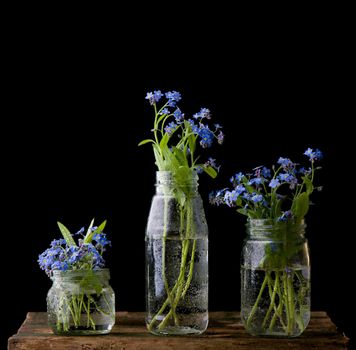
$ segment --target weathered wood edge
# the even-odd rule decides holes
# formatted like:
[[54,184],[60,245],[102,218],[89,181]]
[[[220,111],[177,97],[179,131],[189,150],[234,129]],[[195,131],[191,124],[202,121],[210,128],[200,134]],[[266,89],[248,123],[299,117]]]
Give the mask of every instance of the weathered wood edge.
[[[44,327],[46,323],[46,313],[37,313],[29,312],[25,320],[20,327],[16,335],[9,338],[8,345],[15,349],[24,349],[21,344],[25,342],[38,345],[39,338],[43,337],[43,349],[48,349],[48,347],[55,349],[60,349],[62,345],[70,340],[73,348],[92,349],[135,349],[131,343],[134,334],[117,334],[95,337],[62,337],[49,334],[34,335],[26,332],[26,327],[31,326],[37,326]],[[349,339],[338,330],[325,311],[312,312],[313,320],[322,318],[335,327],[336,332],[329,335],[325,334],[322,339],[320,337],[314,338],[298,338],[283,345],[291,349],[301,349],[302,344],[307,344],[315,349],[341,349],[341,345],[346,349],[349,343]],[[194,345],[196,349],[214,349],[210,346],[224,346],[223,349],[233,349],[236,345],[237,337],[229,338],[229,334],[222,336],[209,334],[209,328],[207,334],[200,337],[184,337],[184,349],[190,345]],[[155,337],[145,333],[145,336],[140,339],[141,345],[137,349],[146,348],[148,341],[152,347],[162,340],[166,347],[160,347],[163,349],[180,349],[182,345],[182,337],[171,337],[167,338]],[[140,312],[117,312],[118,326],[122,325],[123,320],[143,320],[136,325],[144,330],[144,313]],[[239,349],[248,349],[252,346],[253,349],[260,349],[261,338],[251,337],[246,334],[241,338],[239,338]],[[222,312],[211,312],[210,317],[213,323],[226,319],[238,319],[239,313],[235,312]],[[263,347],[267,350],[271,344],[282,345],[284,340],[275,342],[277,339],[263,338]],[[100,345],[94,344],[96,339],[100,339]],[[316,343],[323,339],[324,344]],[[125,321],[126,327],[131,323]],[[57,346],[52,342],[58,342]],[[199,342],[203,343],[200,347]]]

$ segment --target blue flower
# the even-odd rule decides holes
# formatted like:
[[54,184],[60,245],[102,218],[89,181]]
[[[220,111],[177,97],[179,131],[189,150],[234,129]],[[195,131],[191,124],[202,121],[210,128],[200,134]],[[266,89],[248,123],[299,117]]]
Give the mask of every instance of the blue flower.
[[50,247],[57,247],[63,245],[67,244],[66,243],[65,239],[60,239],[56,240],[53,240],[50,245],[52,246]]
[[210,157],[209,157],[207,161],[205,162],[204,167],[206,167],[210,166],[219,171],[220,168],[221,167],[217,165],[216,160]]
[[148,99],[150,104],[153,105],[159,101],[163,95],[160,90],[152,92],[148,92],[145,98],[146,99]]
[[224,199],[224,195],[225,191],[224,190],[220,190],[215,193],[216,192],[211,192],[209,195],[209,201],[211,204],[219,206],[221,204],[226,204]]
[[263,200],[263,196],[260,194],[255,194],[251,197],[251,201],[253,201],[255,203],[261,202]]
[[175,130],[176,130],[178,125],[176,123],[172,122],[168,124],[165,128],[166,129],[164,129],[167,134],[172,135]]
[[224,198],[224,203],[228,205],[229,207],[233,207],[236,206],[236,203],[235,203],[239,195],[240,194],[236,191],[234,190],[232,191],[225,191]]
[[205,125],[201,124],[198,134],[201,138],[201,139],[200,143],[203,148],[209,148],[212,144],[214,139],[214,135],[211,131],[207,125]]
[[212,119],[211,118],[211,114],[210,110],[206,108],[202,108],[200,111],[200,114],[202,118]]
[[207,119],[211,119],[211,113],[209,109],[205,108],[201,108],[201,110],[197,113],[193,115],[194,120],[195,119],[199,119],[201,120],[205,118]]
[[222,131],[221,130],[217,136],[218,142],[220,144],[222,144],[223,143],[225,135],[224,135]]
[[278,175],[278,178],[282,181],[287,181],[287,180],[290,175],[287,173],[282,173]]
[[276,220],[279,222],[285,222],[294,217],[293,216],[293,215],[291,211],[289,210],[284,212],[283,212],[281,216]]
[[298,180],[294,174],[286,173],[282,173],[278,175],[279,180],[281,180],[283,182],[289,183],[291,189],[294,189],[297,184],[298,184]]
[[159,114],[162,115],[166,115],[170,114],[170,110],[169,112],[168,108],[164,108],[164,110],[163,108]]
[[192,132],[195,134],[199,135],[200,128],[198,127],[192,119],[189,119],[188,122],[190,125],[192,129]]
[[107,238],[105,234],[101,233],[102,234],[96,234],[93,236],[93,240],[97,242],[101,247],[105,247],[107,245],[111,245],[111,243]]
[[176,91],[171,91],[173,92],[167,92],[165,95],[167,99],[172,100],[177,102],[181,100],[181,95],[180,93]]
[[84,228],[83,226],[79,231],[78,231],[73,235],[79,235],[83,234],[85,229]]
[[239,183],[243,180],[244,174],[242,172],[238,172],[240,173],[235,174],[235,180]]
[[264,180],[264,179],[260,177],[257,177],[255,178],[250,179],[249,183],[248,181],[248,185],[256,184],[257,185],[263,184]]
[[247,200],[250,200],[251,199],[251,195],[247,192],[244,192],[243,196],[242,197]]
[[272,179],[269,184],[269,187],[274,188],[275,188],[280,185],[280,183],[278,179]]
[[271,170],[265,167],[263,167],[262,170],[262,176],[265,178],[270,178],[271,176]]
[[184,118],[184,115],[178,107],[173,114],[173,116],[174,116],[177,123],[182,123]]
[[278,164],[282,165],[282,166],[284,169],[293,167],[294,165],[294,164],[290,159],[286,158],[280,157],[277,162]]
[[308,148],[303,154],[309,157],[310,161],[318,160],[322,159],[323,156],[321,151],[318,149],[317,148],[314,152],[312,148]]
[[223,127],[219,124],[214,124],[214,126],[216,129],[217,130],[222,128]]
[[67,251],[68,257],[68,261],[70,264],[74,264],[81,260],[81,259],[83,256],[82,252],[81,252],[80,248],[76,247],[72,246],[74,247],[70,247]]
[[307,157],[311,157],[314,153],[313,154],[313,149],[312,148],[308,148],[304,153],[304,155],[309,156]]
[[199,174],[203,173],[203,171],[204,171],[202,166],[198,165],[198,167],[197,165],[195,169],[198,175]]
[[167,105],[167,106],[172,107],[176,107],[176,103],[181,100],[181,94],[179,92],[173,91],[171,92],[167,92],[165,95],[168,100]]
[[244,186],[240,184],[241,185],[238,185],[235,189],[235,190],[239,195],[246,191],[246,190]]
[[64,271],[68,270],[69,266],[67,262],[64,262],[56,261],[52,264],[51,269],[52,270],[59,270]]
[[316,149],[315,154],[315,158],[319,160],[323,158],[323,153],[318,149]]

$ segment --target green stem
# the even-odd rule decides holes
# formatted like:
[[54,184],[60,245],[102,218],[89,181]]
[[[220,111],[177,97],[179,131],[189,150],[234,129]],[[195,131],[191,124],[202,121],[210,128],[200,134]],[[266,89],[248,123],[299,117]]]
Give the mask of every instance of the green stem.
[[283,299],[282,293],[281,291],[279,304],[277,308],[277,309],[274,314],[272,318],[270,323],[269,330],[271,332],[273,331],[275,324],[276,321],[278,316],[280,317],[280,320],[283,328],[285,328],[286,327],[283,321],[282,315],[283,307],[284,304]]
[[259,292],[258,296],[252,309],[247,320],[246,324],[246,328],[249,328],[252,321],[253,317],[257,310],[258,306],[259,303],[263,293],[268,281],[268,277],[267,274],[266,274]]
[[[176,324],[180,323],[179,322],[178,317],[172,309],[174,302],[174,294],[178,287],[178,279],[171,291],[169,289],[168,282],[166,278],[166,274],[165,270],[166,270],[165,264],[166,256],[166,251],[167,229],[167,221],[168,209],[167,201],[165,198],[164,207],[164,222],[162,242],[162,278],[163,278],[167,296],[167,298],[164,303],[148,325],[147,327],[150,332],[158,317],[166,308],[170,303],[171,309],[160,324],[160,326],[165,319],[169,320],[172,315],[173,315]],[[182,234],[184,226],[183,227],[184,217],[184,208],[180,207],[180,218],[181,222],[180,227],[180,235],[181,239],[183,238]],[[183,246],[182,248],[182,260],[183,258]]]
[[[158,312],[156,314],[152,319],[150,323],[149,323],[147,327],[149,331],[151,331],[153,326],[157,319],[159,315],[161,315],[169,304],[169,299],[168,296]],[[176,282],[171,292],[173,295],[178,287],[178,283]]]
[[171,303],[171,309],[159,325],[157,329],[164,329],[168,323],[171,317],[175,315],[175,311],[178,304],[182,297],[182,292],[183,292],[187,258],[189,251],[190,242],[189,240],[191,236],[191,226],[192,216],[191,209],[190,200],[186,200],[186,227],[185,238],[182,242],[182,256],[181,261],[180,272],[177,281],[177,285],[178,285],[174,300],[172,305]]
[[184,282],[185,273],[186,265],[186,261],[189,250],[189,241],[185,240],[183,240],[182,245],[182,257],[181,261],[180,272],[177,281],[177,289],[175,297],[173,301],[173,304],[171,304],[171,308],[169,312],[161,322],[158,327],[159,330],[164,329],[172,316],[174,316],[176,308],[178,304],[181,297],[182,290]]
[[197,240],[195,239],[194,238],[193,245],[191,255],[189,272],[185,287],[182,293],[182,298],[184,298],[189,288],[191,281],[193,277],[194,266],[194,262],[196,249]]
[[279,276],[277,272],[276,273],[276,278],[275,276],[274,286],[271,298],[271,301],[269,307],[262,324],[262,328],[265,328],[267,321],[270,316],[271,313],[274,308],[275,304],[275,299],[277,291],[277,287],[279,283]]
[[289,277],[287,273],[286,275],[287,281],[287,300],[289,311],[289,320],[287,328],[287,331],[288,335],[291,335],[293,331],[295,323],[295,313],[294,294],[293,281],[294,277],[294,273],[292,271],[292,273]]
[[[162,246],[162,276],[164,283],[165,288],[168,299],[171,306],[173,305],[173,299],[171,293],[169,289],[168,282],[166,276],[166,251],[167,231],[167,226],[168,206],[167,200],[165,197],[164,202],[164,225],[163,229]],[[176,315],[174,315],[175,320],[176,319]]]

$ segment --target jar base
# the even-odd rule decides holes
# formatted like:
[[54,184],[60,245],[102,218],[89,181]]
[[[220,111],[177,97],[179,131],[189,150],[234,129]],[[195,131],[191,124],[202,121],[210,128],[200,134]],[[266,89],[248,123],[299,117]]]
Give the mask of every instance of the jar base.
[[170,326],[172,327],[167,327],[162,330],[158,330],[156,329],[150,330],[150,333],[154,335],[163,336],[182,336],[191,335],[191,336],[203,334],[205,330],[201,330],[194,328],[190,327],[176,326]]
[[52,326],[52,330],[55,335],[72,336],[81,336],[88,335],[86,336],[95,335],[102,335],[110,333],[113,327],[114,326],[109,326],[105,325],[107,326],[97,326],[95,330],[91,328],[83,327],[79,327],[75,328],[75,327],[69,329],[65,331],[60,331],[55,327],[57,326]]
[[275,332],[267,333],[255,333],[248,330],[246,330],[248,334],[249,334],[256,337],[265,338],[271,338],[290,339],[295,338],[300,336],[303,332],[287,335],[287,334]]

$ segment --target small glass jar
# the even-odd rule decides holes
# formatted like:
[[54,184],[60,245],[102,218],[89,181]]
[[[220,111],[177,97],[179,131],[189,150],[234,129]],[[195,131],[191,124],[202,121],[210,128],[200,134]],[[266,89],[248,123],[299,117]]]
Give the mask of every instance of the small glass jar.
[[109,269],[100,269],[98,270],[78,270],[54,271],[52,278],[53,284],[47,295],[47,306],[48,322],[55,334],[72,335],[85,335],[106,334],[110,332],[115,322],[115,297],[114,292],[109,283],[110,276]]
[[155,335],[174,335],[201,334],[206,330],[208,323],[208,228],[204,212],[203,203],[197,189],[198,185],[198,177],[195,172],[190,174],[177,183],[171,172],[160,170],[157,174],[156,193],[153,198],[146,231],[146,303],[147,311],[146,322],[148,330]]
[[285,337],[296,337],[304,331],[310,320],[310,267],[308,243],[304,235],[306,226],[304,221],[288,222],[275,222],[271,220],[249,220],[247,227],[247,237],[244,242],[241,259],[241,318],[246,329],[251,335]]

